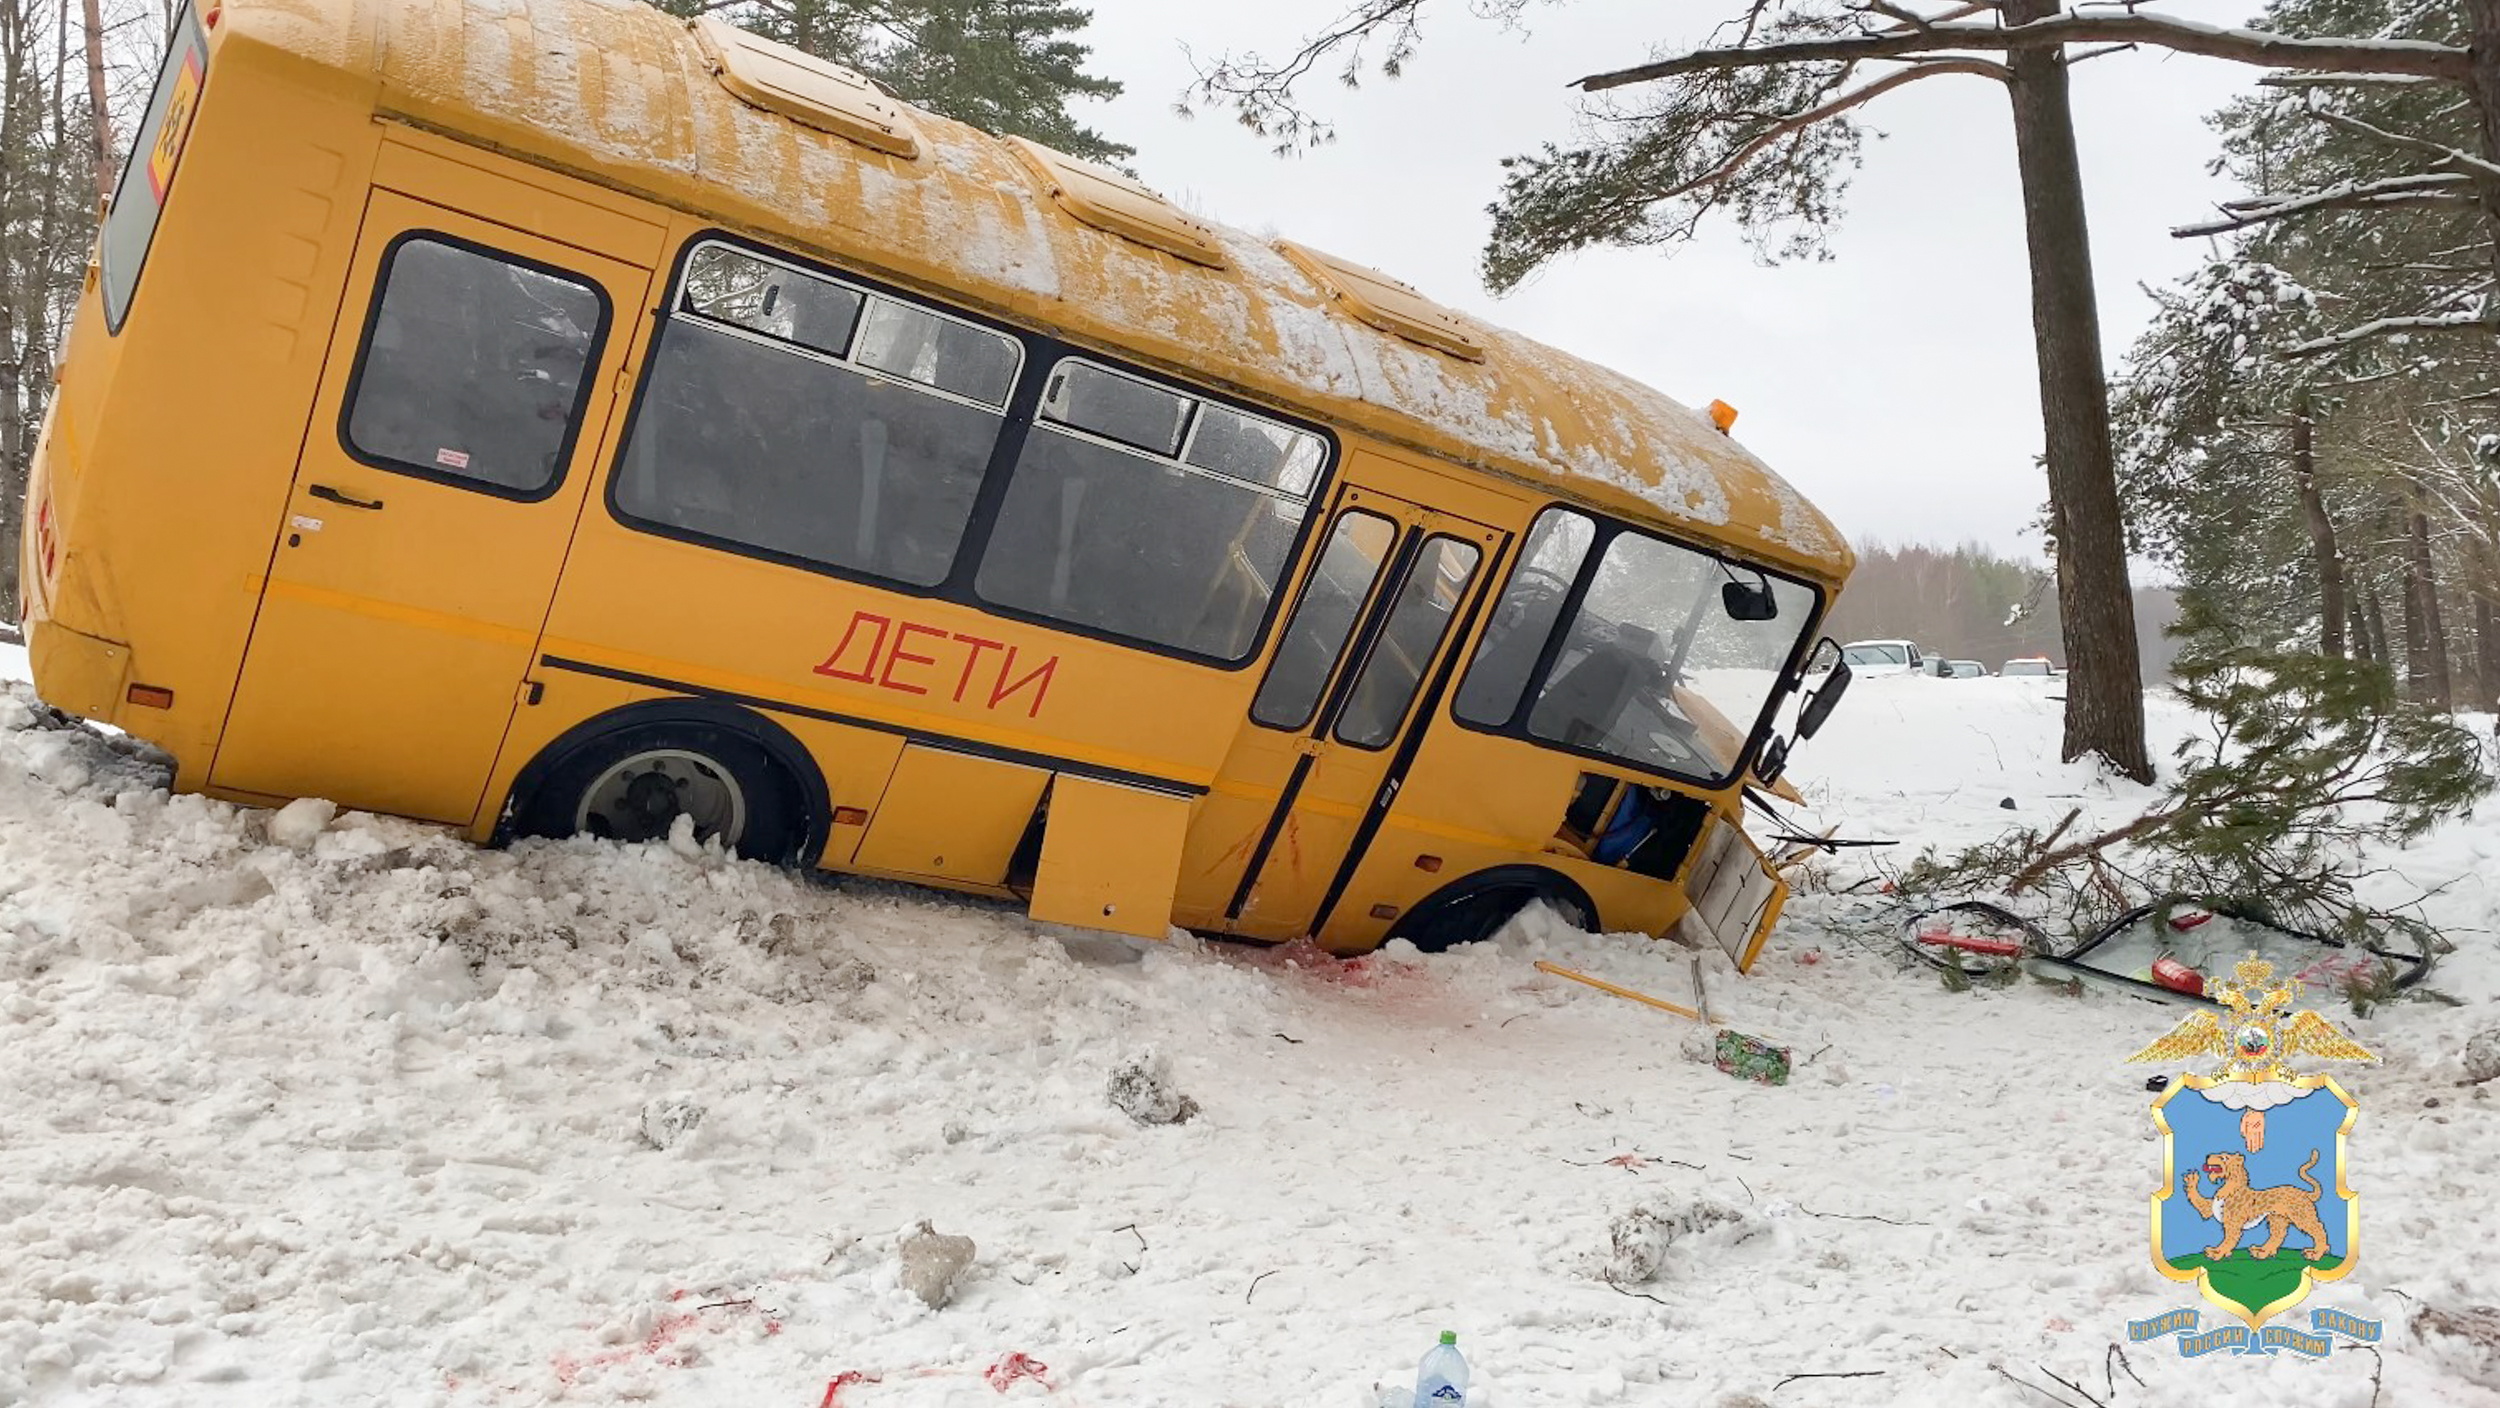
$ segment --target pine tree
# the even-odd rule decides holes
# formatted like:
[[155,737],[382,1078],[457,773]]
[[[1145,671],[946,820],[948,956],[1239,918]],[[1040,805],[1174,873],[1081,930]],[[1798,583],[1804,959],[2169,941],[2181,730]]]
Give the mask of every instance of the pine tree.
[[726,5],[703,0],[654,0],[672,15],[715,14],[745,29],[860,71],[916,105],[1001,135],[1020,135],[1079,157],[1117,164],[1135,152],[1078,121],[1067,109],[1071,99],[1109,99],[1123,91],[1119,82],[1084,71],[1092,49],[1074,38],[1091,22],[1091,11],[1050,0],[732,0]]

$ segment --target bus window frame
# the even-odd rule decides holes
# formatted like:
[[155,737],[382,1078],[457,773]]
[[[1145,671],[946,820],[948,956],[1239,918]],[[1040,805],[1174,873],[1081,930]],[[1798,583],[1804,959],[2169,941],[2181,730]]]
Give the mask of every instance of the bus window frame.
[[[1774,730],[1780,702],[1799,679],[1829,605],[1830,593],[1819,581],[1732,555],[1692,538],[1634,523],[1581,502],[1556,498],[1538,504],[1521,536],[1523,540],[1540,516],[1557,507],[1589,518],[1596,530],[1510,716],[1497,726],[1473,722],[1455,713],[1455,688],[1434,707],[1452,724],[1473,733],[1515,740],[1536,748],[1637,773],[1678,789],[1721,791],[1746,776],[1763,743]],[[1815,602],[1777,676],[1778,683],[1751,725],[1729,771],[1712,779],[1695,778],[1596,749],[1571,745],[1530,732],[1526,722],[1540,698],[1614,539],[1627,532],[1703,555],[1740,571],[1758,572],[1807,589]],[[1512,562],[1486,598],[1493,608],[1484,613],[1484,622],[1463,645],[1461,671],[1472,665],[1497,608],[1525,559],[1523,555]]]
[[1258,704],[1278,663],[1271,657],[1247,715],[1254,725],[1279,733],[1296,734],[1310,732],[1332,693],[1332,687],[1348,670],[1348,656],[1361,634],[1364,620],[1375,603],[1386,579],[1396,566],[1406,534],[1404,526],[1376,507],[1356,503],[1339,505],[1328,517],[1328,528],[1308,570],[1304,574],[1278,641],[1280,651],[1313,587],[1337,528],[1357,516],[1387,525],[1390,534],[1387,549],[1374,568],[1354,609],[1347,628],[1328,657],[1328,665],[1299,720],[1291,723],[1274,722],[1258,717]]
[[[671,259],[663,294],[649,314],[653,324],[605,473],[601,497],[610,520],[628,531],[916,599],[948,602],[999,619],[1228,672],[1246,671],[1266,657],[1320,526],[1332,520],[1325,509],[1344,456],[1337,434],[1323,424],[1124,361],[1119,355],[976,312],[928,294],[809,254],[793,253],[715,226],[691,231]],[[1022,359],[1007,402],[1001,427],[949,571],[939,583],[925,586],[640,519],[625,511],[616,500],[626,455],[653,381],[657,349],[676,308],[688,264],[696,250],[708,243],[721,244],[773,263],[1004,335],[1019,344]],[[1069,357],[1089,361],[1118,374],[1317,437],[1324,448],[1297,531],[1265,610],[1242,657],[1227,659],[988,601],[973,586],[1028,435],[1041,425],[1040,404],[1050,370]],[[703,325],[724,332],[741,331],[767,345],[806,356],[805,348],[708,318]],[[1052,421],[1049,429],[1136,454],[1134,448]],[[1275,495],[1277,491],[1195,466],[1186,466],[1193,474]],[[944,397],[950,393],[914,381],[915,390]]]
[[135,135],[94,236],[98,297],[108,336],[118,337],[136,304],[156,238],[161,229],[173,190],[180,183],[180,159],[168,176],[134,269],[118,315],[112,307],[111,280],[105,270],[104,226],[121,205],[127,190],[148,159],[151,144],[160,137],[165,113],[157,104],[160,96],[169,99],[180,60],[195,51],[200,61],[199,89],[184,134],[185,149],[205,100],[211,54],[208,31],[199,14],[197,0],[185,0],[170,33],[181,37],[182,43],[169,42],[139,119],[143,128]]
[[[1418,706],[1438,662],[1453,648],[1453,631],[1461,626],[1472,596],[1482,601],[1487,563],[1483,543],[1450,531],[1434,531],[1421,534],[1400,578],[1380,600],[1380,630],[1364,646],[1361,657],[1347,673],[1345,695],[1328,722],[1325,736],[1332,744],[1375,754],[1392,748],[1419,720]],[[1364,742],[1344,734],[1346,714],[1388,635],[1388,629],[1416,572],[1424,567],[1423,554],[1437,542],[1455,543],[1477,554],[1450,610],[1434,640],[1432,650],[1424,659],[1389,732],[1376,742]]]
[[[412,227],[396,233],[383,249],[372,281],[352,368],[342,393],[334,429],[340,452],[358,464],[384,472],[424,480],[517,503],[540,503],[558,494],[569,479],[616,322],[614,302],[604,284],[593,276],[431,227]],[[531,271],[589,290],[597,301],[600,320],[586,351],[582,375],[555,458],[555,472],[543,487],[530,492],[412,462],[367,452],[355,442],[349,428],[370,364],[375,335],[397,255],[404,246],[420,241],[432,242]]]

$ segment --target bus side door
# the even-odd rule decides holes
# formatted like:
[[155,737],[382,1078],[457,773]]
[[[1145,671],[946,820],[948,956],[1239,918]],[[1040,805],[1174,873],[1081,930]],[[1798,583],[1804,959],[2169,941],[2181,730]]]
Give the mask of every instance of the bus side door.
[[1276,799],[1245,851],[1223,927],[1257,937],[1292,938],[1317,925],[1341,875],[1360,857],[1352,853],[1365,818],[1396,786],[1395,773],[1411,734],[1425,725],[1418,704],[1477,598],[1505,535],[1496,529],[1358,487],[1345,492],[1252,709],[1251,722],[1227,767],[1227,782],[1276,785]]
[[[472,173],[457,211],[377,187],[371,194],[336,331],[277,537],[235,697],[212,769],[211,786],[228,793],[325,797],[349,806],[465,825],[473,819],[536,645],[584,496],[650,282],[650,270],[582,247],[637,242],[637,223],[530,186]],[[514,200],[510,213],[479,196],[499,192]]]

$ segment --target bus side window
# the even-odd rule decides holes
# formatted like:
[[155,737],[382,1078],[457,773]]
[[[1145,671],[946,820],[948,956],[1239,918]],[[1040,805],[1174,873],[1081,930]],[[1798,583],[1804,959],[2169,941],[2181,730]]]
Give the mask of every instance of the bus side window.
[[706,243],[690,255],[675,309],[660,337],[612,492],[619,514],[636,526],[930,588],[948,577],[994,448],[1022,359],[1021,344],[1003,333],[718,243]]
[[376,304],[341,428],[347,449],[362,463],[516,498],[537,498],[553,491],[581,417],[586,375],[604,332],[607,300],[598,289],[573,278],[439,238],[411,234],[396,240],[383,261]]
[[1395,542],[1396,530],[1391,520],[1359,509],[1342,512],[1298,602],[1250,712],[1254,721],[1278,729],[1300,729],[1309,723],[1325,683]]
[[1053,368],[1034,427],[1023,444],[974,583],[979,596],[992,604],[1228,662],[1249,656],[1278,582],[1294,551],[1325,456],[1325,444],[1311,434],[1217,406],[1141,378],[1069,358]]
[[1594,521],[1575,511],[1554,506],[1541,513],[1533,525],[1517,565],[1485,631],[1453,704],[1460,719],[1491,727],[1504,726],[1518,706],[1537,659],[1557,624],[1568,592],[1596,537]]

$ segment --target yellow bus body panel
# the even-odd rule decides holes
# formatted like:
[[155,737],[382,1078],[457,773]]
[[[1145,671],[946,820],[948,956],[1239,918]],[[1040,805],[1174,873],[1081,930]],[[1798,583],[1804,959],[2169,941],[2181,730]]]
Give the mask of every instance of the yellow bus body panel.
[[1186,797],[1062,774],[1052,785],[1051,812],[1028,912],[1036,921],[1071,925],[1160,940],[1167,936],[1172,914],[1174,883],[1190,806]]
[[1053,775],[1045,769],[917,745],[907,746],[857,850],[854,863],[860,869],[992,887],[1005,883],[1012,858]]

